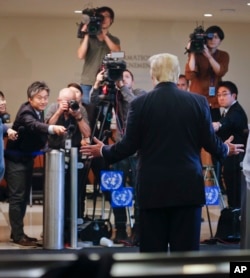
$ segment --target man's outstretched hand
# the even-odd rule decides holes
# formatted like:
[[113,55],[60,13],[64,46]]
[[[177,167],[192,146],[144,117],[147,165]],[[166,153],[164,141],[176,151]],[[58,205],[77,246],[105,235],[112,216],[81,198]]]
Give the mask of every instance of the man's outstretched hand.
[[80,152],[85,155],[89,158],[92,159],[90,158],[98,157],[102,156],[101,150],[104,145],[104,143],[96,138],[95,136],[93,139],[93,141],[97,144],[91,145],[82,145],[80,149]]
[[230,143],[233,141],[234,137],[235,136],[230,136],[224,143],[228,145],[229,149],[229,153],[228,154],[229,156],[234,155],[238,155],[239,153],[243,153],[244,151],[244,144],[236,144]]

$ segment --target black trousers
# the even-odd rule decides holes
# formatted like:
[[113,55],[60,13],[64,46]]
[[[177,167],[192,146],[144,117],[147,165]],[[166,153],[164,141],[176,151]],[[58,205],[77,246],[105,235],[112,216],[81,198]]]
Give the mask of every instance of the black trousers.
[[241,206],[241,170],[240,163],[242,160],[242,156],[238,155],[236,156],[230,156],[225,159],[222,166],[222,173],[226,188],[226,190],[228,201],[228,206],[234,208],[240,208]]
[[201,218],[202,207],[184,206],[182,207],[167,207],[163,208],[141,209],[139,213],[140,223],[139,229],[140,231],[140,252],[167,252],[168,250],[173,252],[180,251],[192,251],[199,250],[200,240]]
[[7,181],[7,185],[9,198],[9,217],[11,229],[11,233],[14,241],[19,241],[24,235],[24,222],[23,222],[26,212],[27,205],[29,198],[30,190],[32,182],[32,176],[34,159],[30,158],[22,162],[23,161],[16,162],[6,159],[6,171],[5,176]]

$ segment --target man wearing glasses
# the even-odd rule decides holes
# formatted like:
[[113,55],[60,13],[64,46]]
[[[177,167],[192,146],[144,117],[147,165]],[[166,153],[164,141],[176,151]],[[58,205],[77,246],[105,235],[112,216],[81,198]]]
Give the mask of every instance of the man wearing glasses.
[[[213,123],[214,129],[219,137],[223,140],[231,135],[235,136],[233,142],[235,142],[246,145],[248,134],[248,121],[247,116],[244,110],[237,100],[238,92],[237,86],[233,82],[229,81],[223,81],[218,84],[217,97],[219,106],[223,109],[221,117],[219,121]],[[228,206],[232,208],[241,208],[241,170],[240,163],[243,159],[244,153],[240,154],[232,157],[228,157],[223,161],[222,165],[222,175],[228,199]]]

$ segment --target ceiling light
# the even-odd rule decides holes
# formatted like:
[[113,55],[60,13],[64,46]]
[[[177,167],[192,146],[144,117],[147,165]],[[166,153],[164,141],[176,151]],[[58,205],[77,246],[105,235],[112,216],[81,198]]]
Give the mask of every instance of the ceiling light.
[[76,10],[73,12],[78,14],[83,12],[79,10]]
[[205,17],[212,17],[213,15],[209,13],[205,13],[204,16]]

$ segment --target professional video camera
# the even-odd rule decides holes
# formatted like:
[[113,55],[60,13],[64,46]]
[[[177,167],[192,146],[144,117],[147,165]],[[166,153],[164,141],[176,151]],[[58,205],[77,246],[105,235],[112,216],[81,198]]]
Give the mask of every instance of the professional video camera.
[[115,94],[116,90],[115,82],[121,80],[123,76],[123,71],[126,70],[126,62],[123,60],[124,56],[124,52],[110,52],[112,53],[106,55],[103,60],[102,65],[102,69],[104,69],[104,78],[101,85],[103,90],[103,94],[107,96],[107,98],[112,95]]
[[98,8],[95,8],[91,9],[87,8],[82,11],[83,16],[82,19],[81,23],[79,25],[77,35],[78,38],[83,38],[85,33],[81,31],[82,28],[84,24],[87,24],[88,26],[87,31],[90,36],[95,36],[100,33],[101,33],[101,25],[104,19],[103,15],[98,13]]
[[204,46],[206,43],[207,39],[212,39],[213,37],[213,33],[206,33],[203,28],[202,26],[199,26],[195,28],[193,33],[191,34],[190,35],[190,48],[185,50],[187,51],[185,52],[191,52],[200,53],[204,50]]
[[106,55],[103,60],[102,64],[102,68],[105,70],[104,73],[104,81],[110,81],[114,82],[119,80],[123,78],[122,77],[123,72],[126,68],[126,62],[123,60],[122,60],[124,57],[124,52],[111,52],[111,53]]

